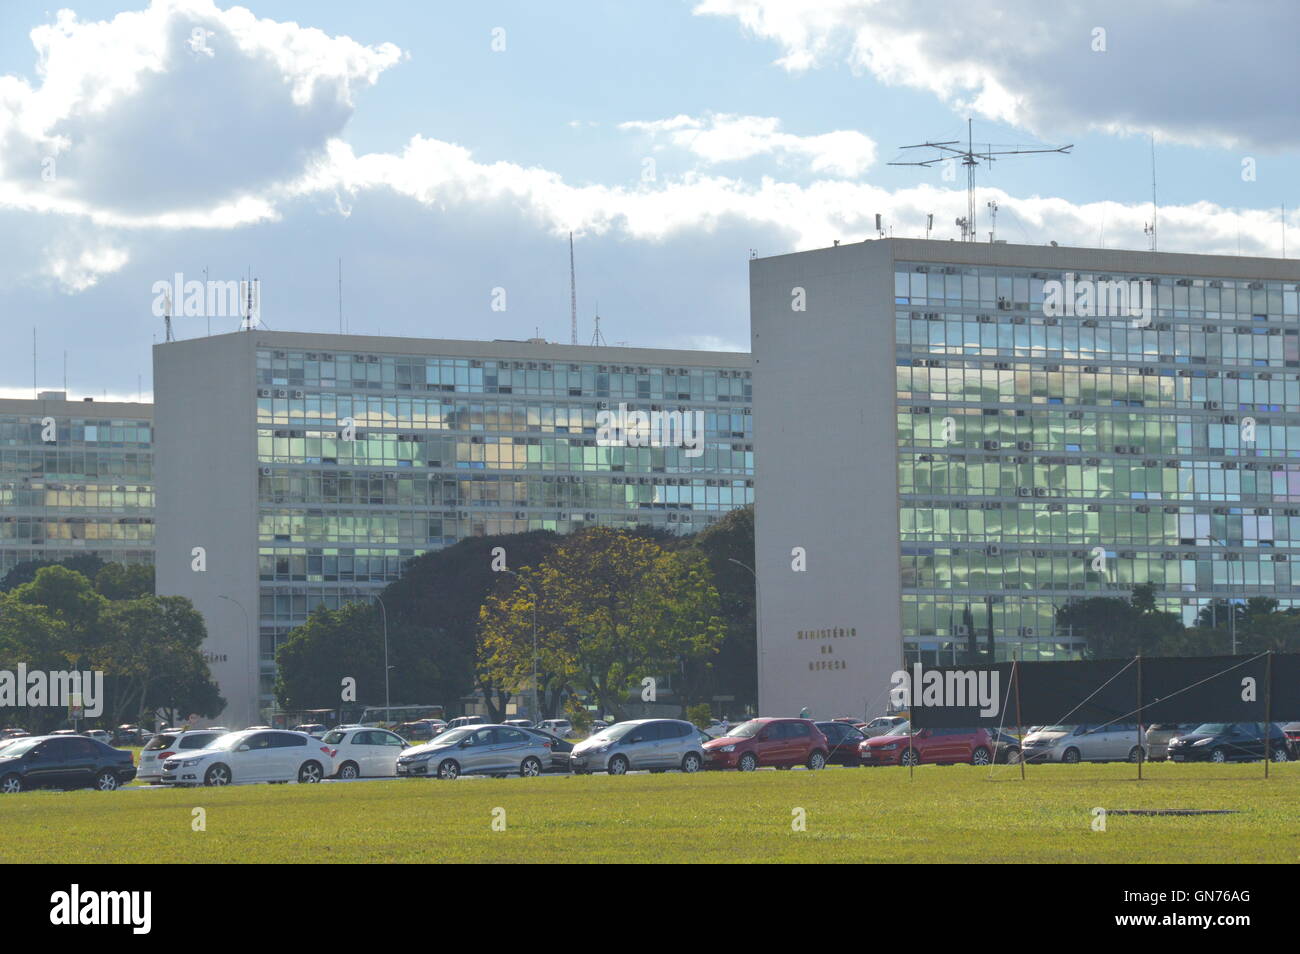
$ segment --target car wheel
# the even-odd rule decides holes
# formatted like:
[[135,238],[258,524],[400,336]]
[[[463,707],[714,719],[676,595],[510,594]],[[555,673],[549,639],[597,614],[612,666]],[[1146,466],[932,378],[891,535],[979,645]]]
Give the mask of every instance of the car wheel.
[[1006,758],[1006,764],[1018,764],[1021,760],[1021,751],[1017,748],[1012,748],[1007,751]]
[[819,750],[815,750],[810,754],[807,764],[808,770],[820,770],[825,768],[826,762],[825,754]]
[[298,783],[305,784],[319,783],[323,777],[323,770],[320,764],[314,761],[308,761],[301,766],[298,775]]
[[1134,746],[1128,754],[1127,761],[1131,763],[1137,763],[1145,761],[1145,754],[1141,746]]
[[22,792],[24,787],[22,778],[17,774],[9,774],[0,780],[0,793],[7,794],[13,794]]
[[626,757],[620,755],[616,755],[608,762],[608,774],[613,775],[625,775],[629,769],[629,763]]
[[702,764],[700,756],[696,753],[691,752],[686,754],[683,759],[681,766],[681,770],[686,773],[694,773],[700,770]]
[[744,753],[738,763],[738,770],[744,772],[751,772],[756,770],[757,766],[757,757],[752,753]]
[[1210,761],[1218,763],[1227,763],[1227,755],[1226,750],[1221,747],[1213,749],[1210,756]]
[[105,770],[98,774],[94,781],[94,789],[101,791],[113,791],[120,787],[118,779],[115,773],[109,770]]
[[216,787],[229,785],[232,781],[230,770],[223,764],[219,763],[210,767],[206,772],[204,776],[204,785]]
[[449,759],[439,765],[437,771],[438,778],[448,780],[454,780],[460,776],[460,766],[456,761]]
[[973,751],[971,759],[971,764],[977,766],[987,766],[990,762],[990,752],[985,746],[979,746]]
[[1290,762],[1290,756],[1287,750],[1283,748],[1272,748],[1270,757],[1272,762]]
[[520,773],[522,777],[537,777],[541,775],[542,771],[542,766],[539,760],[534,757],[529,757],[522,761]]
[[346,780],[354,780],[360,777],[359,767],[354,763],[349,761],[344,763],[337,772],[337,777]]
[[915,766],[920,764],[920,759],[919,754],[914,748],[908,748],[903,751],[900,757],[900,764],[904,766]]
[[1079,763],[1081,759],[1081,754],[1077,748],[1069,748],[1062,754],[1062,763],[1074,764]]

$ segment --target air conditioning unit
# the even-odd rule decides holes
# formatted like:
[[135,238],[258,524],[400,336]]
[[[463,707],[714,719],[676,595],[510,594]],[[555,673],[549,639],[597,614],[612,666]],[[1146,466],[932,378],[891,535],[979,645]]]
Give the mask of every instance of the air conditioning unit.
[[996,544],[989,544],[984,549],[984,554],[987,556],[998,556],[1002,553],[1000,547]]
[[271,476],[272,472],[272,468],[268,466],[259,467],[259,475],[264,476]]

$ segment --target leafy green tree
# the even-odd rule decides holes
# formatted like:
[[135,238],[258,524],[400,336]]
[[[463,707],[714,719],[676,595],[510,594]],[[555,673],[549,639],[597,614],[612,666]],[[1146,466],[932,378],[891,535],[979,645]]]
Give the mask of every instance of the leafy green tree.
[[719,521],[688,540],[686,544],[704,555],[719,598],[719,613],[724,622],[724,637],[715,656],[692,661],[692,683],[709,696],[732,696],[735,712],[757,706],[757,637],[756,580],[750,568],[755,568],[754,507],[750,505],[729,512]]
[[353,602],[333,611],[321,605],[311,613],[306,622],[292,631],[277,652],[276,696],[281,708],[291,710],[338,707],[342,702],[345,683],[356,688],[355,702],[365,705],[384,705],[384,672],[382,627],[378,609],[369,603]]
[[102,558],[94,554],[80,554],[56,561],[46,560],[26,561],[13,566],[0,582],[0,591],[10,591],[23,584],[34,581],[39,570],[46,567],[58,566],[80,573],[92,581],[107,564]]
[[1185,628],[1177,615],[1158,610],[1154,588],[1149,583],[1134,586],[1131,598],[1115,597],[1095,597],[1070,601],[1057,611],[1058,629],[1071,629],[1075,636],[1084,636],[1088,644],[1088,655],[1095,659],[1164,655],[1173,647],[1185,641]]
[[101,595],[112,600],[134,599],[154,595],[154,567],[149,564],[132,564],[108,563],[93,577],[95,590]]

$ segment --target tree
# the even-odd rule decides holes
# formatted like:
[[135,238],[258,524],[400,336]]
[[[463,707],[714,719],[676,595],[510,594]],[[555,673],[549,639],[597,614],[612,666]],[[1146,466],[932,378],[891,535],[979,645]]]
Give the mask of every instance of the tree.
[[154,591],[154,566],[147,564],[132,564],[108,563],[102,567],[94,577],[94,588],[99,594],[111,600],[132,599],[153,595]]
[[749,568],[755,568],[754,506],[750,505],[729,512],[720,520],[692,538],[687,538],[688,545],[705,555],[713,583],[719,595],[719,612],[724,622],[725,634],[715,656],[692,664],[705,669],[692,680],[711,695],[732,696],[737,710],[757,706],[757,636],[756,579]]
[[[277,652],[276,696],[281,709],[292,710],[339,707],[343,700],[372,705],[384,705],[384,668],[381,621],[378,609],[370,604],[354,601],[334,611],[320,605],[310,613],[306,623],[292,630]],[[344,700],[344,686],[355,686],[355,699]]]
[[718,594],[711,581],[707,562],[700,553],[667,551],[644,536],[597,528],[568,535],[526,578],[532,590],[523,582],[490,596],[480,612],[479,667],[495,684],[519,687],[525,680],[525,660],[531,661],[532,592],[538,593],[538,646],[550,683],[560,682],[587,694],[602,710],[622,719],[628,692],[645,677],[682,673],[682,697],[689,703],[699,687],[691,686],[686,664],[715,654],[725,632],[718,610]]
[[38,572],[43,568],[57,566],[80,573],[92,581],[107,564],[97,554],[89,553],[72,556],[59,561],[43,560],[27,561],[14,565],[0,582],[0,591],[10,591],[23,584],[34,581]]
[[1095,659],[1126,658],[1138,655],[1168,655],[1175,646],[1185,641],[1185,628],[1176,614],[1159,611],[1153,585],[1141,584],[1134,587],[1131,598],[1115,597],[1096,597],[1069,601],[1057,611],[1057,623],[1060,628],[1068,628],[1087,639],[1089,656]]

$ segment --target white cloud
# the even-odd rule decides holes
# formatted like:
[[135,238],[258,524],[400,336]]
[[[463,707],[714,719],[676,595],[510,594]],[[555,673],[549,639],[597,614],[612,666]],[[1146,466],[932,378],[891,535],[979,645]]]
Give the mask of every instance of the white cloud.
[[902,3],[877,0],[700,0],[694,13],[735,18],[748,33],[776,42],[784,52],[776,62],[792,72],[844,61],[888,84],[927,90],[957,108],[1048,134],[1082,127],[1120,133],[1158,131],[1164,139],[1202,145],[1237,145],[1281,149],[1300,145],[1300,121],[1294,104],[1299,74],[1294,53],[1300,14],[1292,3],[1190,4],[1184,0],[1095,0],[1086,4],[1043,3],[1038,0],[1012,0],[976,5],[960,0]]
[[800,136],[782,131],[779,118],[725,114],[711,114],[701,118],[680,115],[667,119],[651,121],[631,121],[620,124],[619,129],[643,131],[656,138],[666,136],[673,145],[687,150],[710,164],[734,162],[761,156],[772,156],[781,161],[795,160],[806,162],[812,172],[844,177],[856,177],[865,172],[876,160],[876,143],[858,131],[842,130],[811,136]]

